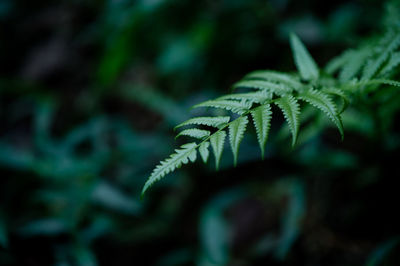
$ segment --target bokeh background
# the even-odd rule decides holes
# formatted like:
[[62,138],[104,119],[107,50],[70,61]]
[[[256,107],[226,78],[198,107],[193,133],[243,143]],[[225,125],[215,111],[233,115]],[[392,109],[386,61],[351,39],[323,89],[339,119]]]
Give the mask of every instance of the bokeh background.
[[262,162],[254,131],[246,136],[241,147],[238,166],[233,168],[228,148],[224,153],[221,171],[215,172],[213,163],[186,166],[157,183],[141,201],[140,194],[143,184],[155,165],[167,156],[181,143],[174,140],[174,126],[195,114],[190,105],[229,92],[231,84],[255,69],[295,70],[288,41],[288,33],[294,31],[300,36],[320,66],[347,48],[355,47],[366,37],[381,32],[390,1],[372,0],[344,1],[296,0],[206,0],[202,1],[168,0],[0,0],[0,265],[83,265],[336,265],[400,265],[399,237],[400,233],[398,164],[400,141],[399,112],[400,100],[391,105],[391,115],[383,130],[376,130],[375,110],[350,110],[344,114],[346,135],[343,143],[334,129],[317,130],[292,151],[287,130],[279,130],[282,119],[276,111],[266,157]]

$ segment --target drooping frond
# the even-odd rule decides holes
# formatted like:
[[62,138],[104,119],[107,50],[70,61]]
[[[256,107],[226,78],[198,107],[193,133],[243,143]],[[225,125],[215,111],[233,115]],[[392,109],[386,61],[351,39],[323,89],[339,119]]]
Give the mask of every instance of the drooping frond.
[[199,129],[195,128],[191,129],[188,129],[184,130],[177,135],[176,138],[177,138],[184,135],[185,136],[194,137],[192,138],[202,139],[206,137],[210,136],[210,131],[206,130]]
[[319,91],[312,89],[309,90],[302,93],[297,97],[309,103],[324,112],[329,118],[337,127],[341,135],[341,136],[343,140],[344,135],[342,122],[339,114],[335,105],[331,99],[330,100],[329,96]]
[[201,143],[199,147],[199,152],[201,156],[204,163],[207,163],[209,156],[209,150],[210,142],[206,141],[206,142]]
[[244,136],[244,132],[245,132],[248,121],[248,120],[247,116],[243,116],[241,117],[240,117],[234,121],[229,125],[229,137],[232,150],[234,158],[234,164],[236,167],[238,155],[239,149],[240,144]]
[[228,116],[219,116],[217,117],[196,117],[188,120],[182,123],[175,127],[176,128],[177,128],[189,125],[204,125],[213,127],[218,128],[228,123],[230,119],[230,117]]
[[192,108],[206,107],[210,107],[228,110],[229,111],[231,111],[240,115],[244,113],[250,109],[251,105],[251,104],[245,101],[239,101],[219,100],[209,100],[196,105]]
[[197,147],[196,143],[189,143],[181,146],[181,149],[176,149],[174,154],[173,154],[167,159],[159,164],[153,171],[149,178],[146,182],[142,190],[142,197],[149,187],[150,187],[157,181],[158,181],[162,178],[169,173],[182,166],[182,164],[187,164],[189,161],[194,162],[197,156],[196,147]]
[[299,125],[299,119],[300,109],[299,105],[297,101],[292,95],[288,95],[278,99],[276,101],[277,106],[281,109],[288,124],[292,135],[292,146],[294,146],[297,140]]
[[224,131],[219,131],[210,136],[210,140],[211,146],[212,146],[215,158],[216,169],[218,170],[219,169],[220,161],[224,147],[225,140],[226,136],[226,132]]
[[291,88],[283,84],[277,84],[269,81],[261,80],[244,80],[234,84],[233,88],[240,88],[238,87],[256,89],[265,90],[274,93],[278,95],[283,95],[291,92],[292,90]]
[[306,80],[314,80],[318,79],[319,75],[319,71],[317,65],[305,47],[298,37],[293,33],[290,36],[290,42],[296,66],[299,71],[302,78]]
[[244,79],[258,79],[270,81],[279,84],[283,84],[289,87],[296,89],[301,89],[303,85],[301,83],[298,78],[292,75],[275,71],[267,70],[257,70],[259,71],[254,71],[245,76]]
[[262,157],[263,159],[264,157],[265,145],[267,141],[270,128],[270,123],[272,116],[271,108],[270,104],[265,104],[267,105],[262,105],[258,107],[251,111],[251,113],[253,120],[254,125],[256,130],[257,136],[258,141],[260,146]]

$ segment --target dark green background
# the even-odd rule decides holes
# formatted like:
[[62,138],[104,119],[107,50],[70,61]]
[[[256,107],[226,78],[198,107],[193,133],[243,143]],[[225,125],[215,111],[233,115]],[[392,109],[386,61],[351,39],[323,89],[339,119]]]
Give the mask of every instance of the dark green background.
[[228,93],[231,85],[248,72],[256,69],[295,70],[287,35],[293,30],[303,41],[320,66],[347,48],[355,47],[365,38],[380,32],[384,23],[386,2],[367,0],[352,1],[238,0],[181,1],[175,0],[64,0],[54,1],[0,0],[0,265],[276,265],[400,265],[398,242],[400,231],[398,165],[400,137],[398,104],[393,106],[394,114],[384,131],[376,130],[373,109],[347,113],[344,122],[346,134],[343,143],[334,128],[325,129],[292,150],[287,131],[279,130],[283,117],[275,109],[271,137],[267,145],[267,158],[262,162],[254,131],[247,134],[242,145],[237,169],[232,167],[232,156],[227,148],[224,153],[221,171],[215,173],[213,163],[186,166],[158,183],[140,200],[142,186],[156,164],[170,154],[182,141],[174,141],[173,127],[196,113],[190,106],[208,98]]

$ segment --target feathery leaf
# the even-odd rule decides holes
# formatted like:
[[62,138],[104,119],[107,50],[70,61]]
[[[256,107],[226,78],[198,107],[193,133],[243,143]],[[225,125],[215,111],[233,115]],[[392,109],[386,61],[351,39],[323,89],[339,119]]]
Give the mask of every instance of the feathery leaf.
[[297,77],[295,77],[292,75],[275,71],[267,70],[258,70],[250,73],[243,78],[246,79],[260,79],[269,81],[274,82],[279,84],[283,84],[289,87],[296,89],[300,89],[304,86],[302,84]]
[[291,33],[290,36],[290,42],[296,66],[299,71],[302,78],[306,80],[313,80],[318,79],[319,75],[319,71],[317,65],[305,47],[298,37],[293,33]]
[[297,97],[307,102],[324,112],[329,118],[337,127],[341,135],[342,140],[344,136],[343,126],[340,116],[340,115],[337,111],[336,107],[332,100],[329,97],[329,96],[319,91],[312,89],[309,90],[301,94]]
[[162,178],[169,173],[173,171],[177,168],[180,168],[182,164],[186,164],[190,161],[193,162],[196,160],[197,154],[196,150],[197,144],[193,142],[194,143],[183,144],[180,149],[176,149],[174,154],[173,154],[168,158],[160,163],[153,171],[151,175],[145,184],[142,190],[142,197],[149,187],[150,187],[157,181],[158,181]]
[[263,159],[264,157],[265,145],[267,141],[270,128],[270,123],[272,115],[270,103],[265,105],[262,105],[258,107],[251,111],[251,113],[253,120],[254,125],[256,130],[257,136],[258,141],[260,146],[262,157]]
[[238,118],[229,125],[229,137],[232,150],[234,158],[234,163],[235,167],[237,165],[237,161],[239,149],[240,144],[244,136],[244,132],[245,132],[248,121],[248,120],[247,116],[243,116]]
[[238,101],[218,100],[209,100],[193,106],[193,108],[206,107],[210,107],[224,109],[238,114],[241,115],[247,111],[251,108],[251,104],[247,102],[243,101],[238,102]]
[[217,132],[212,135],[211,134],[210,140],[211,146],[212,146],[215,158],[216,168],[218,171],[219,167],[220,161],[224,147],[224,144],[226,136],[226,132],[224,131],[217,131]]
[[366,47],[360,50],[354,50],[348,51],[347,61],[344,65],[339,74],[339,79],[341,82],[345,82],[355,78],[365,64],[367,59],[370,55],[371,54],[370,47]]
[[206,142],[201,143],[199,147],[199,152],[201,156],[204,163],[207,163],[209,155],[209,148],[210,144],[207,140]]
[[294,146],[297,140],[299,125],[299,119],[300,109],[299,105],[297,101],[292,95],[287,95],[289,96],[282,97],[277,100],[276,101],[277,106],[281,109],[288,124],[292,135],[292,146]]
[[322,88],[322,90],[321,91],[327,94],[328,94],[340,97],[341,100],[342,98],[343,103],[341,107],[338,111],[339,114],[341,114],[348,106],[350,102],[348,97],[347,96],[344,91],[338,88],[330,87],[326,88]]
[[194,137],[192,138],[202,139],[206,137],[210,136],[210,132],[207,130],[203,130],[195,128],[191,129],[188,129],[184,130],[177,135],[176,138],[177,138],[183,135],[185,136]]
[[225,100],[229,99],[243,101],[241,100],[248,101],[251,103],[264,103],[269,100],[272,99],[272,93],[270,93],[264,90],[254,92],[246,93],[240,93],[224,95],[224,96],[217,98],[220,100]]
[[234,88],[239,88],[239,87],[256,89],[265,90],[272,92],[278,95],[281,95],[286,94],[292,92],[291,88],[283,84],[279,84],[263,80],[243,80],[238,82],[233,85]]
[[400,52],[394,52],[390,57],[387,63],[382,69],[380,72],[383,75],[385,75],[389,73],[398,66],[400,65]]
[[182,123],[175,127],[175,129],[181,127],[189,125],[204,125],[213,127],[218,128],[229,122],[230,118],[229,116],[220,116],[216,117],[196,117],[188,120]]

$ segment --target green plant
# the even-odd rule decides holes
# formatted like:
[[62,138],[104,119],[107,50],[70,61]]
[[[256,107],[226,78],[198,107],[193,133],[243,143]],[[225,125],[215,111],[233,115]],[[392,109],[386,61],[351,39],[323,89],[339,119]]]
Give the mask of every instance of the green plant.
[[229,111],[231,115],[195,117],[175,127],[199,126],[194,128],[187,128],[181,131],[176,137],[185,136],[197,139],[200,142],[191,142],[183,145],[178,149],[167,159],[161,162],[154,170],[143,187],[142,195],[157,181],[184,164],[196,161],[198,150],[204,163],[208,162],[210,145],[214,154],[216,167],[218,170],[224,147],[225,140],[228,134],[234,160],[236,166],[239,151],[239,147],[250,120],[254,123],[262,155],[264,158],[264,148],[267,141],[271,124],[272,112],[271,105],[275,105],[282,111],[292,136],[292,147],[296,144],[301,121],[301,107],[308,108],[308,104],[315,107],[314,115],[325,114],[338,129],[342,139],[344,135],[341,114],[350,105],[362,105],[368,103],[368,98],[381,87],[386,85],[400,87],[400,82],[390,79],[394,74],[400,62],[398,49],[400,45],[400,30],[393,21],[382,38],[370,39],[358,49],[346,51],[328,63],[325,69],[320,69],[298,37],[293,33],[289,36],[294,59],[298,72],[294,73],[285,73],[267,70],[262,70],[251,72],[238,82],[233,85],[233,89],[245,89],[245,92],[229,94],[197,104],[192,108],[209,107]]

